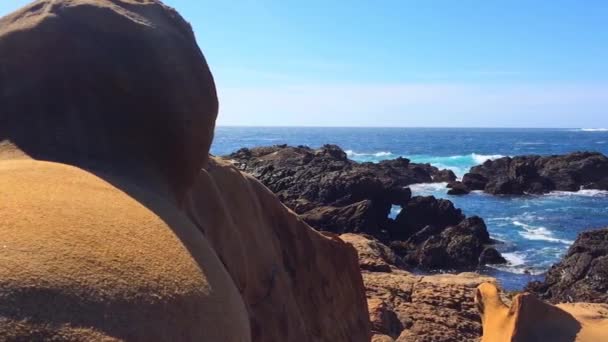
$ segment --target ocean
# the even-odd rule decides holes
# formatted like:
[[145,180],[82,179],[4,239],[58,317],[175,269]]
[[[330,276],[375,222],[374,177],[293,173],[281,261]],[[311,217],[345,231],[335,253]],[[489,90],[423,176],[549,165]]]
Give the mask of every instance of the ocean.
[[[264,146],[278,144],[303,145],[318,147],[324,144],[336,144],[343,148],[352,160],[376,162],[401,156],[418,163],[429,163],[440,168],[450,168],[460,177],[472,167],[489,159],[515,155],[534,154],[546,155],[567,153],[577,151],[597,151],[608,155],[608,129],[518,129],[444,128],[323,128],[301,127],[218,127],[211,152],[216,155],[225,155],[244,147]],[[464,196],[449,196],[444,184],[417,184],[411,187],[414,195],[430,195],[449,199],[467,215],[478,215],[484,219],[493,238],[502,242],[497,247],[509,262],[506,266],[486,267],[480,272],[496,277],[506,290],[521,290],[529,281],[542,279],[543,273],[563,255],[581,231],[608,226],[608,192],[584,190],[575,193],[557,192],[544,195],[526,196],[492,196],[477,192]],[[391,215],[397,215],[399,208],[395,207]]]

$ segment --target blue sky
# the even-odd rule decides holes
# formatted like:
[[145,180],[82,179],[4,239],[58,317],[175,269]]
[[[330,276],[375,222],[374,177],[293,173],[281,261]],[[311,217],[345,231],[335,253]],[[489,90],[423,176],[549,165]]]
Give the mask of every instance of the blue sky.
[[[199,43],[215,75],[221,104],[219,124],[230,125],[386,126],[515,127],[608,127],[608,1],[505,1],[408,1],[402,0],[352,1],[248,1],[166,0],[165,3],[178,9],[193,26]],[[3,0],[0,4],[0,14],[4,14],[27,1]]]

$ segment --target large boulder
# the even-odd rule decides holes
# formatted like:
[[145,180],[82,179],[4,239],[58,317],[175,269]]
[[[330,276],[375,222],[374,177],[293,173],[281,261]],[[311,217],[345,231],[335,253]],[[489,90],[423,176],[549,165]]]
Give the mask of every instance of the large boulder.
[[526,193],[539,194],[556,190],[565,191],[577,191],[583,188],[590,189],[608,190],[608,158],[601,153],[591,152],[575,152],[570,154],[546,156],[531,155],[527,156],[505,157],[494,160],[489,160],[480,165],[473,167],[463,178],[462,183],[470,190],[483,190],[488,193],[495,194],[503,194],[520,195]]
[[335,341],[369,341],[371,335],[365,295],[355,250],[337,237],[316,232],[285,206],[263,185],[229,165],[207,158],[217,112],[217,100],[213,80],[190,27],[174,10],[155,0],[40,0],[0,20],[0,233],[3,241],[0,262],[0,340],[82,340],[279,341],[302,340]]
[[540,300],[528,293],[519,294],[514,297],[510,306],[504,303],[501,295],[495,284],[485,283],[478,286],[475,296],[475,302],[482,317],[483,331],[482,342],[509,341],[570,341],[587,342],[604,341],[608,340],[608,305],[583,303],[551,305]]
[[587,231],[580,234],[561,261],[550,268],[543,282],[534,282],[528,285],[528,290],[539,295],[543,299],[554,303],[567,302],[579,302],[608,303],[608,228]]
[[90,168],[120,169],[121,173],[151,173],[165,181],[181,196],[194,180],[207,157],[207,152],[212,140],[218,104],[214,82],[206,62],[196,43],[191,27],[176,11],[155,0],[138,1],[124,0],[75,0],[40,0],[0,20],[0,141],[9,141],[32,158],[80,165]]

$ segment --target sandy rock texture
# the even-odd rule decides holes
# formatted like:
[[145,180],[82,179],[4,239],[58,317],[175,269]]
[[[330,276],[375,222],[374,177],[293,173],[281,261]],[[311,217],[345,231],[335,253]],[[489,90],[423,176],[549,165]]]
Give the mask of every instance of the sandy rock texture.
[[213,79],[188,23],[174,10],[155,0],[39,0],[0,20],[0,254],[0,340],[259,341],[370,341],[370,326],[364,288],[354,248],[335,237],[314,231],[257,181],[228,165],[208,158],[218,104]]
[[501,342],[513,341],[517,342],[530,341],[583,342],[608,341],[608,305],[604,304],[580,303],[573,303],[552,305],[540,300],[530,293],[523,293],[514,297],[510,306],[504,303],[496,286],[489,283],[484,283],[479,286],[476,292],[475,301],[482,316],[483,332],[482,342]]
[[[477,341],[481,335],[481,323],[474,301],[475,288],[483,282],[494,282],[493,278],[481,276],[474,273],[422,275],[415,275],[401,269],[393,263],[392,255],[386,252],[386,247],[370,238],[354,234],[344,234],[340,237],[357,248],[368,300],[370,318],[374,338],[379,341]],[[371,270],[368,265],[382,265]]]

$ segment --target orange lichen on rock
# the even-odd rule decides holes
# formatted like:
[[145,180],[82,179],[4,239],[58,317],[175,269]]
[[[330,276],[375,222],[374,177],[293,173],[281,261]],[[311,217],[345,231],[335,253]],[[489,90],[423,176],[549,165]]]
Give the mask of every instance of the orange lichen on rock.
[[551,305],[538,299],[533,295],[527,293],[519,294],[514,297],[510,307],[504,303],[496,286],[489,283],[484,283],[479,286],[476,292],[475,300],[482,317],[483,331],[482,342],[494,342],[507,341],[511,342],[540,341],[568,341],[591,342],[608,340],[608,305],[583,303]]

